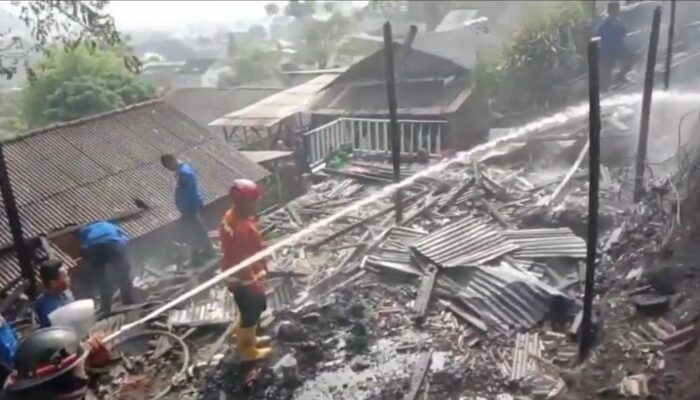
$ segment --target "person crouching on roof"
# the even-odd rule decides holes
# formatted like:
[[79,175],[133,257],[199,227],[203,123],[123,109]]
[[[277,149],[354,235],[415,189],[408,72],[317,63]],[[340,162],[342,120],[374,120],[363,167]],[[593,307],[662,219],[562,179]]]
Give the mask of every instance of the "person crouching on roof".
[[[233,207],[225,213],[220,228],[220,234],[223,257],[221,263],[221,270],[226,271],[265,248],[262,237],[256,226],[256,205],[262,194],[261,190],[255,182],[244,179],[239,179],[234,182],[229,194],[233,202]],[[265,283],[264,279],[267,272],[266,260],[259,260],[231,276],[227,281],[228,288],[232,292],[239,311],[238,324],[235,329],[238,352],[241,361],[254,361],[265,357],[270,353],[269,338],[256,337],[256,328],[261,315],[266,309]]]
[[43,293],[39,295],[34,304],[34,310],[40,327],[44,328],[52,326],[49,316],[52,312],[61,307],[74,301],[74,297],[70,289],[70,278],[67,269],[60,260],[47,260],[41,264],[39,273],[43,286]]
[[100,292],[101,312],[107,314],[111,313],[114,290],[114,285],[110,277],[116,278],[120,291],[121,302],[126,305],[134,303],[133,290],[133,284],[131,274],[131,268],[127,255],[127,237],[119,226],[105,221],[98,221],[85,225],[79,232],[82,256],[87,260],[90,270]]

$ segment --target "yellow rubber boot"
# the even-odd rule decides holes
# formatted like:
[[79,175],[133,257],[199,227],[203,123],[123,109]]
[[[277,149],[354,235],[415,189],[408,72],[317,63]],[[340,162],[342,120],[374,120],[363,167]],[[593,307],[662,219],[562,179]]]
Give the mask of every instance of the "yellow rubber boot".
[[237,332],[238,354],[241,361],[253,361],[262,359],[269,355],[272,349],[268,347],[260,348],[256,348],[256,336],[255,334],[256,328],[254,325],[253,327],[245,328],[238,327]]

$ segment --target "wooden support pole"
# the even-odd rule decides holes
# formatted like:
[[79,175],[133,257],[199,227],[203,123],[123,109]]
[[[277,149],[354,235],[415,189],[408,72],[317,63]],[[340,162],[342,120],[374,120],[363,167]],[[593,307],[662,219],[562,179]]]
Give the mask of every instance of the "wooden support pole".
[[35,299],[37,292],[36,277],[32,263],[33,258],[30,250],[26,244],[24,239],[20,216],[16,203],[4,155],[4,145],[0,142],[0,189],[3,199],[3,203],[12,237],[22,276],[28,283],[27,293],[31,300]]
[[671,13],[669,22],[668,35],[668,39],[667,48],[665,69],[664,74],[664,90],[668,90],[670,85],[670,81],[672,65],[673,51],[673,45],[675,28],[676,6],[676,0],[671,0]]
[[[389,125],[391,141],[394,182],[400,182],[400,160],[401,138],[399,134],[399,130],[397,118],[397,102],[395,82],[394,46],[391,28],[391,24],[387,21],[384,26],[384,38],[385,72],[389,117]],[[395,195],[395,208],[396,224],[401,223],[402,217],[402,209],[401,200],[402,194],[400,188]]]
[[588,46],[589,96],[589,196],[587,242],[586,275],[583,310],[582,327],[579,344],[579,356],[582,361],[588,353],[593,341],[592,318],[594,290],[596,251],[598,232],[598,198],[600,163],[600,131],[601,127],[600,116],[600,97],[599,74],[598,39],[593,39]]
[[647,152],[647,145],[649,129],[649,125],[654,78],[655,69],[658,46],[661,15],[661,8],[657,7],[654,12],[650,37],[642,102],[640,130],[636,162],[634,193],[633,201],[636,203],[641,199],[644,193],[644,174]]

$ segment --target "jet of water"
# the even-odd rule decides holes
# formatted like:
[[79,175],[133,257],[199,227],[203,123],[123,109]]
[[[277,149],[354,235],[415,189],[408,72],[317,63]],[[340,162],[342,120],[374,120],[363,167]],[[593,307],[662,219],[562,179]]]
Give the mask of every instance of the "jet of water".
[[[567,108],[563,111],[550,116],[541,118],[522,126],[511,130],[503,136],[475,147],[467,151],[457,153],[453,158],[444,160],[399,182],[385,187],[379,191],[358,201],[280,241],[248,258],[237,265],[216,275],[207,281],[163,305],[142,318],[130,324],[125,325],[104,340],[109,342],[123,333],[155,318],[185,301],[225,280],[236,273],[256,262],[271,255],[281,249],[301,242],[311,234],[352,213],[363,207],[390,196],[399,189],[410,186],[419,180],[443,171],[452,165],[466,163],[474,154],[487,154],[506,142],[525,137],[529,134],[562,125],[573,119],[585,117],[588,112],[588,103]],[[654,93],[654,100],[659,101],[700,102],[700,93],[665,92],[658,91]],[[629,94],[611,97],[601,101],[601,107],[612,107],[633,104],[641,101],[641,94]]]

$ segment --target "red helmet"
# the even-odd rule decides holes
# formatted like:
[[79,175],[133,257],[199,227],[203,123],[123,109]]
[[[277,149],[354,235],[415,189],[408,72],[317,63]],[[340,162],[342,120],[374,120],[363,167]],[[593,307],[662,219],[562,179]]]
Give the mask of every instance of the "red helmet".
[[229,192],[229,196],[234,200],[242,200],[257,201],[262,195],[262,191],[260,187],[254,182],[250,180],[246,179],[238,179],[234,181],[234,182]]

